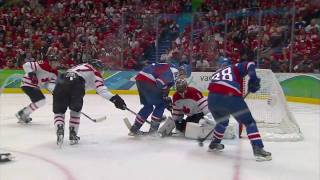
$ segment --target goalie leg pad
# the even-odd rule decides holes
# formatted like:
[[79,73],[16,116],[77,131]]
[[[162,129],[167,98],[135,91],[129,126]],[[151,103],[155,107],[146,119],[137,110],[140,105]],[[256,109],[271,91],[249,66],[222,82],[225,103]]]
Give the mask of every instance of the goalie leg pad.
[[175,122],[173,121],[171,117],[168,117],[164,124],[159,128],[158,133],[162,135],[160,136],[168,136],[176,126],[175,127]]
[[[203,138],[215,127],[210,125],[206,126],[201,126],[197,123],[194,123],[188,122],[186,126],[185,137],[191,139],[198,139]],[[207,138],[211,138],[213,136],[211,135]]]
[[[185,136],[186,138],[195,139],[203,138],[208,135],[209,132],[215,127],[214,123],[211,122],[211,124],[200,124],[188,122],[186,127]],[[236,131],[235,124],[230,124],[226,129],[225,133],[224,134],[224,139],[234,139],[236,136]],[[212,139],[213,133],[207,138],[208,139]]]

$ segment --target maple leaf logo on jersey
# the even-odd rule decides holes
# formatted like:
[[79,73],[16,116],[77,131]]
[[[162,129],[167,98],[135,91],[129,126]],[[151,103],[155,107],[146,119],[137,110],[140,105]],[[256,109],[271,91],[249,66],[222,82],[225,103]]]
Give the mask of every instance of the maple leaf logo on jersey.
[[184,106],[183,106],[182,110],[185,114],[189,114],[190,113],[190,109]]

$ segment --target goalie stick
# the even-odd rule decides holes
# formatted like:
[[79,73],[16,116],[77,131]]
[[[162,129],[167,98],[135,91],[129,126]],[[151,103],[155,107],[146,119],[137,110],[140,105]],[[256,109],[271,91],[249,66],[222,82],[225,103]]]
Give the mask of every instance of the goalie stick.
[[[198,144],[201,148],[203,146],[203,142],[212,134],[215,128],[214,128],[203,138],[198,138],[197,142],[198,140]],[[249,94],[251,92],[247,92],[244,96],[243,98],[245,99]],[[241,114],[245,112],[241,111],[235,114]]]

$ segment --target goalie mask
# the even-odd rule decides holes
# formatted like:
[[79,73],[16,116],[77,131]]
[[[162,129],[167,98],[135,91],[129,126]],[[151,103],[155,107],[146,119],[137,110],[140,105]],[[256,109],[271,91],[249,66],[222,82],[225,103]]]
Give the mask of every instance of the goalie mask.
[[188,86],[188,84],[186,80],[187,79],[179,79],[176,81],[175,88],[176,86],[176,91],[179,93],[184,93]]

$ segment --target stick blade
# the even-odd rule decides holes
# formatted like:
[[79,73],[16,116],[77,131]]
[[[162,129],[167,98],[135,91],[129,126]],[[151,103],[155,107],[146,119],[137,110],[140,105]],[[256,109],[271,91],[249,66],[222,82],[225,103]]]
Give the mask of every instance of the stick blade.
[[106,120],[108,118],[106,116],[102,116],[104,117],[97,118],[92,121],[96,122],[100,122]]

